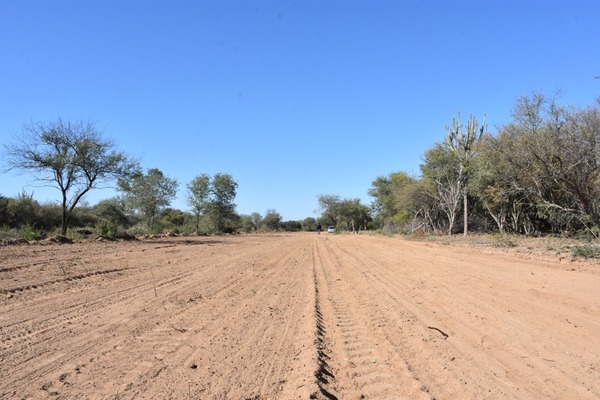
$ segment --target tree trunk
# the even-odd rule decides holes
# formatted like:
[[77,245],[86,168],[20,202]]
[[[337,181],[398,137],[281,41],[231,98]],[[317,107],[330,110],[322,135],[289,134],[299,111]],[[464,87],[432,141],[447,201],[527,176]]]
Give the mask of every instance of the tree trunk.
[[466,185],[465,185],[463,197],[464,211],[464,236],[467,236],[468,234],[468,197],[466,189]]
[[67,231],[68,223],[67,199],[66,190],[62,190],[62,204],[61,233],[62,235],[66,235]]

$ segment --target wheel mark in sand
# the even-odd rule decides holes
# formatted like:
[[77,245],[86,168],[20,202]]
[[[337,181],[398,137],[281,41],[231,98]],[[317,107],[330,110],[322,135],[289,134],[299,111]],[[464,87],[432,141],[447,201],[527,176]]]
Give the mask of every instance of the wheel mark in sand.
[[[320,285],[316,270],[316,260],[314,260],[313,267],[313,273],[315,293],[315,306],[316,328],[316,338],[315,342],[317,349],[317,358],[318,368],[315,374],[317,380],[317,384],[321,395],[328,399],[339,399],[327,389],[330,387],[334,387],[336,382],[335,377],[331,371],[331,367],[327,362],[332,359],[329,355],[331,349],[328,349],[325,322],[322,310],[319,289]],[[311,395],[312,400],[321,398],[316,392]],[[319,252],[315,249],[317,253]]]
[[123,271],[128,268],[117,268],[108,270],[96,271],[84,274],[75,275],[56,280],[35,284],[19,287],[8,289],[0,289],[0,294],[12,293],[21,292],[28,290],[32,290],[37,288],[59,283],[75,281],[106,274],[115,273]]
[[362,309],[358,305],[366,301],[360,292],[354,292],[352,283],[348,279],[352,280],[351,276],[345,274],[346,266],[342,266],[335,255],[331,253],[331,244],[320,244],[315,247],[315,282],[317,299],[324,321],[318,322],[324,327],[329,327],[326,335],[321,341],[327,350],[326,355],[331,358],[328,364],[332,367],[328,370],[336,377],[335,382],[320,386],[341,398],[387,398],[391,396],[402,396],[415,399],[431,399],[412,375],[396,350],[382,333],[372,327],[377,326],[377,322],[381,316],[374,305],[367,314],[358,314],[356,310]]

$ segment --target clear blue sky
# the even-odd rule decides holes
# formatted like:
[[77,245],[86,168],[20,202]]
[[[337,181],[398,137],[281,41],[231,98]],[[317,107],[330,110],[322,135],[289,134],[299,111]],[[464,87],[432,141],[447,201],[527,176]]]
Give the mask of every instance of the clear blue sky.
[[[125,152],[140,159],[144,168],[158,168],[181,184],[175,207],[186,210],[185,185],[200,173],[228,172],[238,181],[237,212],[248,214],[274,208],[288,221],[315,215],[318,194],[334,194],[371,203],[367,192],[375,178],[398,170],[418,174],[423,152],[445,136],[445,127],[459,111],[465,121],[470,112],[480,120],[486,113],[490,132],[509,119],[515,98],[538,90],[550,94],[562,89],[564,104],[588,106],[600,95],[600,40],[600,1],[577,1],[453,1],[345,0],[261,1],[47,0],[0,0],[0,143],[5,144],[29,122],[90,119]],[[0,194],[14,197],[24,189],[41,202],[58,200],[59,190],[34,187],[31,175],[0,174]],[[86,198],[93,204],[116,193],[112,190],[96,190]]]

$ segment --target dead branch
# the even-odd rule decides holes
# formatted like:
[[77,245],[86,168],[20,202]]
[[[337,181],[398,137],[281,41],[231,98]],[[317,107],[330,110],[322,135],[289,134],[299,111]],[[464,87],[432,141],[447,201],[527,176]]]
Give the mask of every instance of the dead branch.
[[449,336],[449,335],[438,328],[437,327],[429,326],[428,325],[428,329],[436,330],[437,331],[443,335],[444,336],[444,340],[446,340]]
[[181,333],[185,333],[187,330],[183,328],[179,328],[175,327],[172,323],[170,326],[177,331]]

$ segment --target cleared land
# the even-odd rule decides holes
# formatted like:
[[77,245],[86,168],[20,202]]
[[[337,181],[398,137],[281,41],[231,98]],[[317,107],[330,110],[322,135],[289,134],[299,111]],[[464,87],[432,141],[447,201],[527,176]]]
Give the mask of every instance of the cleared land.
[[582,263],[546,257],[365,235],[284,234],[193,238],[164,238],[144,241],[0,246],[0,399],[78,399],[405,399],[600,399],[600,266],[596,263]]

